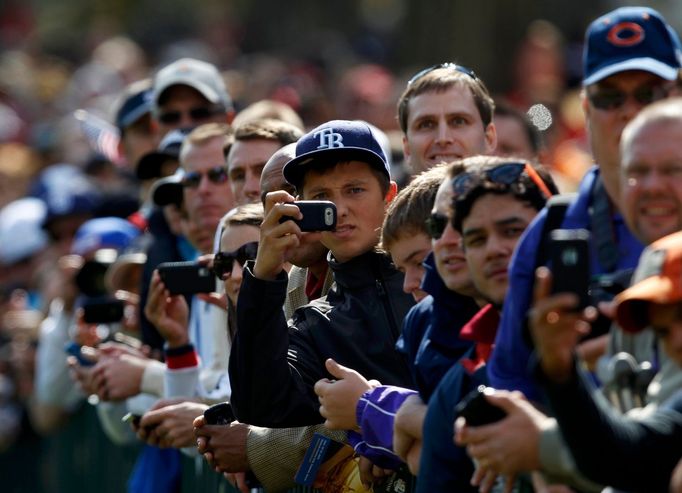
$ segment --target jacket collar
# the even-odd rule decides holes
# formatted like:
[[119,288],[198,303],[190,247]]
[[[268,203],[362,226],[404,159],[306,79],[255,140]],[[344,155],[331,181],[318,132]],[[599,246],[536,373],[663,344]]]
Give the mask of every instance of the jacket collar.
[[345,262],[341,263],[336,261],[331,253],[328,254],[328,260],[330,268],[333,272],[335,282],[340,286],[347,288],[357,288],[369,285],[374,285],[378,277],[387,277],[395,274],[398,272],[393,265],[388,256],[377,251],[372,250]]

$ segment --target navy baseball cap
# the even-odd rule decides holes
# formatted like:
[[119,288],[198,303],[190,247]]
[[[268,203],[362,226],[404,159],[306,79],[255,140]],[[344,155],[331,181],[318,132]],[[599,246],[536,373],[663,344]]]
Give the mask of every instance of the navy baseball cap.
[[584,72],[583,86],[587,86],[619,72],[630,70],[640,70],[649,72],[667,80],[675,80],[681,67],[682,55],[679,38],[675,32],[666,22],[659,12],[647,7],[622,7],[600,17],[591,23],[586,32],[584,58],[583,56]]
[[116,114],[116,124],[120,131],[123,131],[145,115],[151,112],[153,94],[150,80],[143,80],[131,84],[127,89],[122,102]]
[[285,164],[283,171],[284,178],[290,183],[296,186],[300,186],[307,167],[322,163],[346,161],[355,160],[365,162],[383,172],[390,180],[390,169],[384,152],[376,134],[366,122],[362,121],[333,120],[317,127],[300,138],[296,145],[296,157]]

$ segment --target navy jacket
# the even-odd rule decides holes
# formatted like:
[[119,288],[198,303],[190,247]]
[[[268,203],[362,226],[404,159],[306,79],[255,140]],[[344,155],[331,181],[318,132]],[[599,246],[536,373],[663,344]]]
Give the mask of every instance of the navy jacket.
[[402,335],[397,344],[397,349],[406,355],[419,392],[424,402],[428,402],[432,393],[444,375],[472,346],[473,342],[460,339],[459,334],[460,330],[480,308],[472,298],[453,292],[446,287],[436,269],[432,252],[424,262],[426,271],[421,288],[430,295],[412,308],[405,319]]
[[354,369],[369,379],[376,379],[386,384],[409,387],[413,385],[404,357],[394,349],[404,317],[414,303],[413,298],[402,291],[403,276],[384,254],[369,252],[340,264],[330,258],[329,263],[336,283],[326,296],[296,310],[288,328],[282,308],[286,295],[287,280],[284,272],[274,281],[259,280],[252,275],[252,263],[247,263],[239,296],[237,314],[238,329],[231,351],[229,373],[232,386],[232,406],[239,421],[266,427],[291,427],[312,425],[324,421],[319,412],[319,402],[313,390],[316,380],[333,377],[325,369],[326,358],[333,358],[340,364]]

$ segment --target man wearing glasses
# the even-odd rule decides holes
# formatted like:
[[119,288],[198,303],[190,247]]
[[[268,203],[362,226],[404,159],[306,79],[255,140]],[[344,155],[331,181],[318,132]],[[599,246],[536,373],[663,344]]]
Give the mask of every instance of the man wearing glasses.
[[494,103],[483,81],[470,69],[454,63],[442,63],[420,71],[409,80],[405,90],[398,101],[398,119],[403,135],[403,149],[405,157],[411,168],[413,174],[417,174],[442,162],[447,162],[473,155],[490,153],[496,147],[496,133],[493,121]]
[[232,143],[232,132],[230,127],[226,124],[211,123],[198,127],[189,134],[183,143],[180,153],[180,163],[184,173],[181,179],[183,190],[183,202],[188,217],[191,222],[195,223],[206,233],[199,249],[202,253],[212,253],[214,234],[223,215],[234,207],[235,203],[229,182],[224,150]]
[[[619,197],[619,170],[620,156],[618,147],[622,130],[644,106],[673,92],[680,68],[680,41],[658,12],[645,7],[624,7],[611,12],[595,20],[587,30],[584,60],[583,102],[593,155],[598,166],[589,171],[582,182],[577,197],[569,207],[561,228],[585,228],[592,231],[592,274],[598,276],[635,267],[643,246],[632,235],[625,224],[614,199]],[[531,350],[523,336],[526,316],[530,303],[534,278],[536,251],[542,247],[545,212],[530,228],[520,243],[511,265],[509,294],[511,302],[506,301],[494,352],[487,369],[492,387],[522,391],[530,400],[539,400],[540,394],[528,369]],[[596,356],[604,349],[597,344]]]
[[152,111],[153,121],[156,126],[158,134],[162,136],[175,129],[190,129],[206,123],[231,123],[235,114],[231,98],[227,92],[222,78],[216,67],[209,63],[189,58],[184,58],[176,61],[159,70],[154,78],[153,85],[153,103]]

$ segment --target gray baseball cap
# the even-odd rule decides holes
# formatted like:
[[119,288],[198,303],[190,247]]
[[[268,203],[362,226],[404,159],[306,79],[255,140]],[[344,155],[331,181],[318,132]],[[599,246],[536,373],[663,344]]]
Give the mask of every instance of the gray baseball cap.
[[160,69],[155,75],[153,85],[153,112],[158,112],[159,101],[165,90],[174,85],[183,85],[188,86],[196,90],[210,102],[217,105],[222,105],[226,110],[232,108],[232,102],[219,71],[214,65],[200,60],[189,58],[182,58]]

